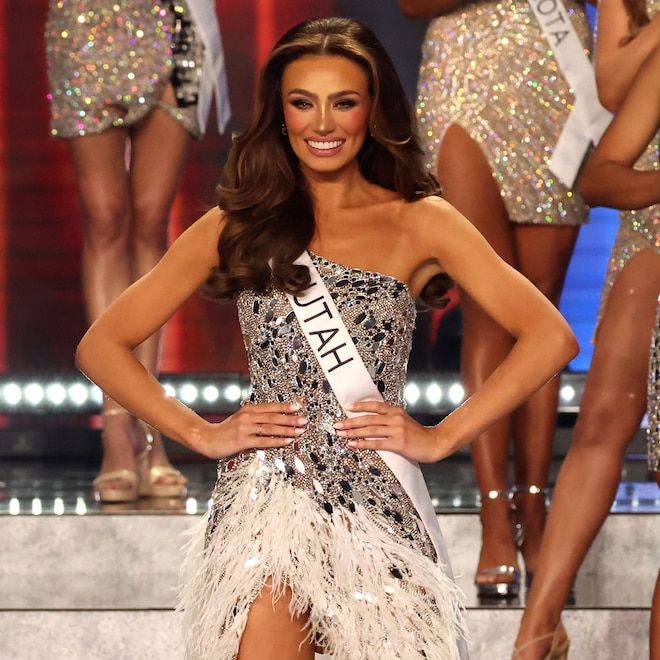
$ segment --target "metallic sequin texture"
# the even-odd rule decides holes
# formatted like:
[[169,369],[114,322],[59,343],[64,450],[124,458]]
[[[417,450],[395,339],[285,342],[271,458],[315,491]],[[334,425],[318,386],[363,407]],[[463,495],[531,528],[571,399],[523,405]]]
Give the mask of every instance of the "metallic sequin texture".
[[[351,514],[357,505],[367,510],[382,530],[435,560],[435,550],[411,502],[392,473],[375,451],[352,451],[334,434],[333,423],[346,417],[333,394],[316,359],[306,341],[288,301],[281,291],[272,291],[264,294],[244,290],[238,300],[239,318],[246,344],[252,383],[251,403],[304,400],[303,413],[309,420],[305,433],[287,448],[249,451],[219,462],[217,483],[213,492],[214,503],[208,534],[209,538],[226,505],[225,486],[229,487],[238,468],[257,457],[259,465],[254,475],[251,493],[256,501],[261,489],[267,487],[273,474],[283,475],[318,503],[319,509],[330,516],[337,507]],[[415,318],[415,306],[406,286],[392,277],[343,266],[312,254],[312,258],[331,294],[365,364],[386,401],[399,406],[404,405],[403,392]],[[395,578],[405,568],[392,568]]]
[[660,297],[657,307],[655,328],[652,341],[649,365],[648,382],[648,417],[647,440],[649,470],[660,472]]
[[[548,163],[562,128],[573,106],[574,95],[563,75],[531,8],[525,0],[471,2],[430,22],[423,46],[417,100],[418,127],[428,168],[435,173],[438,152],[446,130],[453,124],[461,127],[481,146],[499,189],[510,219],[515,222],[548,225],[579,225],[587,220],[587,209],[579,193],[565,188],[548,168]],[[577,33],[587,49],[590,45],[590,32],[583,8],[573,0],[567,0],[565,4]]]
[[[156,106],[161,107],[178,121],[196,138],[200,134],[194,101],[201,75],[204,47],[192,23],[184,0],[51,0],[46,28],[46,39],[50,92],[48,96],[51,106],[51,132],[54,136],[68,138],[99,133],[113,126],[129,126],[139,121]],[[178,85],[178,107],[159,101],[165,87],[171,80]]]
[[[620,217],[620,224],[610,258],[598,316],[600,321],[607,298],[614,284],[615,279],[630,259],[641,250],[648,249],[660,252],[660,203],[644,209],[621,212]],[[635,169],[646,170],[660,170],[660,131],[658,131],[647,147],[645,151],[635,165]],[[651,19],[660,11],[660,0],[647,0],[647,14]]]

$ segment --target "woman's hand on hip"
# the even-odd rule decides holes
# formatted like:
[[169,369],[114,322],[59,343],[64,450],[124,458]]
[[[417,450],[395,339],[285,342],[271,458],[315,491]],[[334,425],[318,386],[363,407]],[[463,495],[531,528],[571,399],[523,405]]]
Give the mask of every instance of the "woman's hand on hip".
[[210,458],[221,459],[254,448],[286,447],[303,433],[308,420],[300,415],[301,406],[296,402],[279,403],[246,404],[222,422],[208,425],[196,444],[197,451]]
[[401,408],[384,402],[362,401],[353,404],[350,411],[365,414],[335,423],[336,434],[347,442],[347,446],[353,449],[385,450],[395,452],[409,459],[424,463],[437,462],[457,449],[447,439],[443,439],[439,427],[426,427],[416,421]]

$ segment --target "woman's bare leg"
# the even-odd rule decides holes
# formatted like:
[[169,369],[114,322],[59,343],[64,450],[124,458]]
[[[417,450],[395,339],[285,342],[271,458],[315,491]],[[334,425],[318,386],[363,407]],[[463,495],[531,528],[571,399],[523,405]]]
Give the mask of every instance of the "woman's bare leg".
[[[525,402],[514,415],[513,432],[515,447],[515,479],[517,484],[524,486],[535,485],[546,488],[556,427],[559,379],[554,378]],[[517,225],[514,230],[518,268],[554,305],[558,306],[568,266],[579,231],[578,227],[556,227],[533,225]],[[536,562],[545,523],[545,495],[520,492],[515,499],[523,529],[522,551],[527,571],[535,572]]]
[[[461,127],[451,126],[445,135],[438,158],[438,177],[443,189],[443,196],[474,224],[498,253],[508,262],[515,266],[515,249],[510,222],[488,164],[480,148]],[[474,392],[506,357],[513,345],[513,338],[461,290],[461,305],[464,323],[462,343],[461,368],[462,378],[468,392]],[[479,490],[483,492],[503,490],[507,488],[507,471],[511,425],[508,417],[494,424],[472,443],[472,454]],[[483,498],[481,515],[482,529],[482,546],[478,570],[503,564],[517,566],[517,553],[512,536],[509,500],[503,496],[495,499]]]
[[[105,309],[132,281],[128,240],[131,210],[129,196],[130,192],[125,162],[126,129],[111,128],[100,134],[71,139],[68,143],[75,167],[85,222],[82,261],[83,292],[88,321],[93,322]],[[122,469],[135,469],[132,423],[128,415],[112,414],[104,416],[102,473]],[[121,480],[117,480],[107,485],[113,488],[130,490],[130,484]],[[112,401],[106,401],[103,408],[107,412],[117,407]]]
[[[191,138],[183,126],[161,108],[157,107],[131,130],[131,153],[130,176],[132,219],[130,242],[132,278],[136,280],[153,268],[163,255],[167,247],[167,230],[170,211]],[[135,351],[138,358],[151,373],[157,373],[161,333],[157,333],[140,345]],[[154,433],[151,462],[155,466],[169,466],[159,433]],[[172,87],[168,85],[161,100],[170,105],[176,105]],[[175,479],[163,477],[159,481],[167,484]]]
[[307,639],[306,617],[291,618],[288,607],[291,599],[291,591],[288,587],[283,597],[273,604],[270,581],[251,606],[246,626],[241,639],[237,660],[313,660],[315,652],[313,644]]
[[[516,644],[518,646],[554,629],[557,624],[570,587],[586,554],[608,513],[620,480],[624,454],[630,440],[638,428],[646,407],[648,357],[652,330],[655,322],[656,301],[660,290],[660,255],[646,249],[631,259],[617,277],[608,298],[599,330],[594,354],[573,436],[573,442],[560,471],[538,559],[537,569]],[[526,660],[543,657],[549,645],[545,642],[532,647],[522,655]]]

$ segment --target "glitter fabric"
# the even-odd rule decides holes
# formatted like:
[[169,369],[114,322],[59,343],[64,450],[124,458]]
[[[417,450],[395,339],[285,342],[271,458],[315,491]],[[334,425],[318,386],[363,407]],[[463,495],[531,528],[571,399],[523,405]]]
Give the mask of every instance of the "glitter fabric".
[[[305,400],[304,415],[310,420],[308,431],[289,448],[257,453],[262,465],[260,470],[267,481],[272,470],[281,470],[330,514],[336,506],[354,509],[356,504],[364,505],[381,524],[428,556],[435,559],[433,547],[412,505],[389,469],[375,452],[356,452],[345,447],[345,443],[335,435],[333,424],[345,416],[303,334],[287,299],[282,292],[274,292],[267,298],[253,292],[243,292],[239,299],[239,318],[246,343],[253,390],[250,402],[287,401],[299,396]],[[415,317],[414,303],[403,283],[374,273],[348,269],[311,255],[324,280],[370,374],[386,401],[399,406],[403,405],[403,388]],[[254,454],[248,451],[247,455],[219,462],[220,483],[213,498],[222,503],[222,482],[232,467]],[[261,488],[258,479],[254,488]]]
[[[334,432],[333,423],[345,417],[303,333],[284,293],[274,290],[263,294],[248,290],[239,294],[238,309],[250,367],[252,390],[248,403],[301,400],[308,423],[303,434],[286,448],[247,451],[219,462],[211,509],[187,554],[182,604],[188,658],[234,658],[250,605],[270,578],[275,592],[287,586],[295,596],[289,612],[302,612],[310,620],[310,632],[330,658],[426,660],[464,657],[457,642],[460,617],[457,590],[436,551],[414,507],[392,472],[375,451],[349,449]],[[390,276],[343,266],[310,253],[364,362],[386,402],[402,407],[407,364],[415,321],[415,305],[405,284]]]
[[[482,149],[498,186],[510,219],[514,222],[548,225],[579,225],[587,220],[587,208],[577,191],[568,190],[547,167],[564,124],[573,106],[574,96],[563,74],[527,0],[503,0],[470,3],[431,21],[424,40],[418,87],[417,110],[418,127],[428,167],[434,174],[441,142],[449,125],[459,125]],[[590,48],[591,38],[583,7],[573,0],[566,0],[565,5],[578,35],[586,48]]]
[[[614,284],[615,279],[630,259],[641,250],[648,249],[660,252],[660,203],[645,209],[626,211],[620,212],[620,224],[609,261],[598,317],[599,322],[602,315],[607,298]],[[658,131],[647,147],[645,151],[634,166],[637,170],[660,170],[660,131]],[[660,0],[647,0],[647,14],[651,19],[660,11]]]
[[659,297],[656,314],[656,322],[652,341],[649,365],[648,384],[648,421],[647,436],[648,464],[651,471],[660,472],[660,299]]
[[[51,0],[46,28],[46,45],[50,86],[51,132],[55,137],[69,138],[99,133],[111,127],[129,126],[141,120],[155,107],[160,107],[182,124],[196,138],[201,133],[196,114],[196,90],[199,86],[204,54],[204,48],[183,0]],[[174,106],[160,101],[165,87],[171,80],[178,104]]]

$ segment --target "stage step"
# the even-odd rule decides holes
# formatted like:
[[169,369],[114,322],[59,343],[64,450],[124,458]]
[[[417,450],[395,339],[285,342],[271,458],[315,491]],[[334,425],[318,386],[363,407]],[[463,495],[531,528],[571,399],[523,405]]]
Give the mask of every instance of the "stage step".
[[[61,610],[57,611],[0,611],[1,656],[3,660],[183,660],[180,615],[168,610],[81,611]],[[645,660],[648,656],[648,611],[633,609],[613,609],[591,610],[569,610],[564,617],[564,622],[572,641],[570,658],[577,660]],[[471,660],[509,660],[521,613],[520,609],[499,610],[471,609],[467,613],[467,621],[472,637],[469,647]],[[317,656],[317,660],[323,660],[325,656]]]
[[[2,516],[3,540],[0,549],[0,635],[2,660],[58,660],[181,659],[182,655],[180,635],[173,610],[184,533],[201,520],[198,514],[127,514]],[[577,605],[568,609],[566,621],[575,641],[572,656],[581,660],[640,660],[647,657],[648,608],[658,567],[657,540],[660,536],[660,514],[621,514],[611,514],[589,554],[576,584]],[[456,513],[439,516],[460,586],[465,590],[472,641],[472,660],[508,659],[522,603],[487,608],[478,604],[472,580],[479,547],[480,529],[476,513]]]

